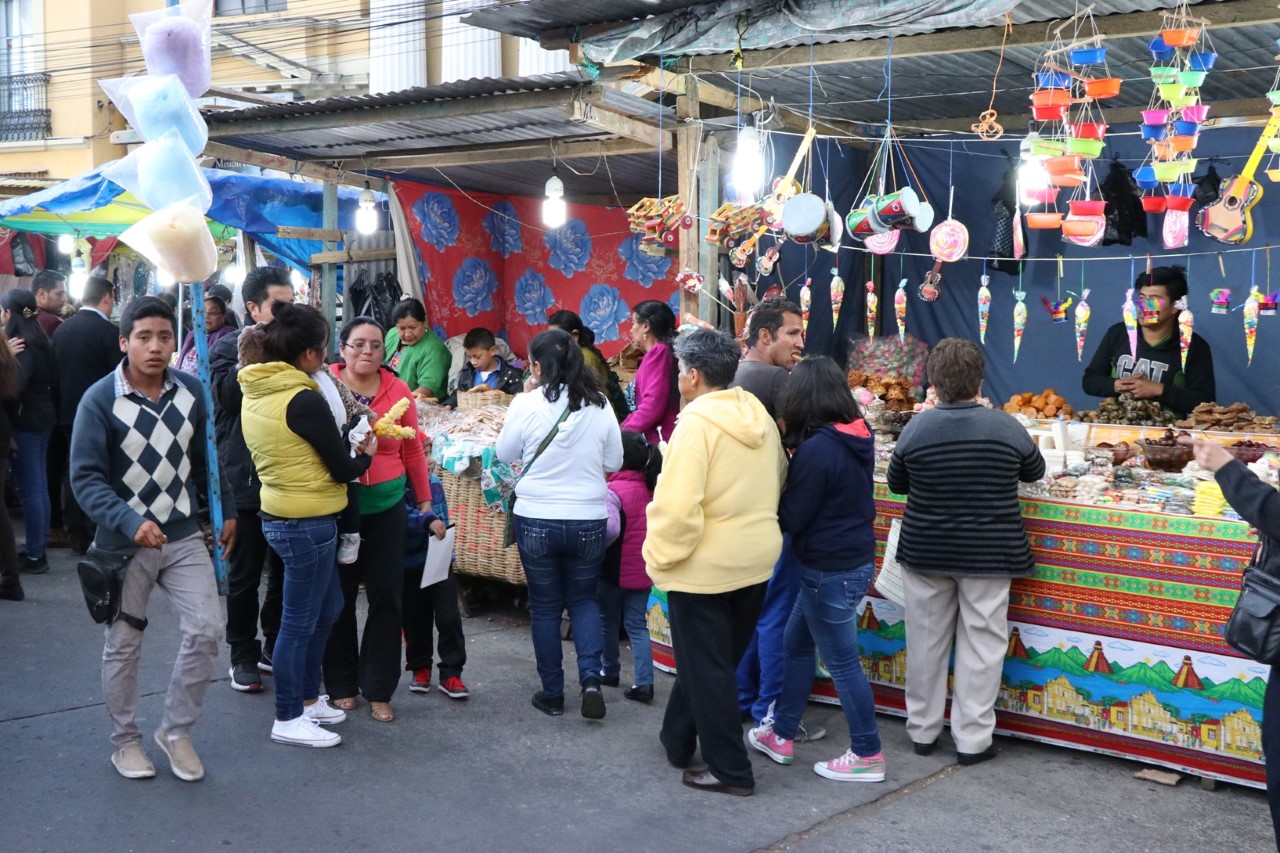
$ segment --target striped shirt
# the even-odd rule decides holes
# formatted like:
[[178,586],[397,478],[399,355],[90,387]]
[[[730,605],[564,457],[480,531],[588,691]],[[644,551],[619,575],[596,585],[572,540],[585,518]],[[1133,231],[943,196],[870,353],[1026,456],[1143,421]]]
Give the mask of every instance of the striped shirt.
[[890,461],[887,478],[891,491],[908,496],[897,556],[904,568],[922,573],[958,576],[1024,577],[1033,571],[1033,561],[1023,523],[1018,493],[1018,481],[1033,482],[1045,474],[1044,460],[1027,431],[1008,414],[972,403],[943,404],[914,418],[903,431]]

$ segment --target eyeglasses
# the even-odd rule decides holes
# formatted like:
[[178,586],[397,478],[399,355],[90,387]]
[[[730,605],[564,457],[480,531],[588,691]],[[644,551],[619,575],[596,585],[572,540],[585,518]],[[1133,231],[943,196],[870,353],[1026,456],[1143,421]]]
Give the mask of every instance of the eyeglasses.
[[383,343],[375,341],[354,341],[343,344],[348,348],[355,350],[361,350],[371,352],[378,352],[383,350]]

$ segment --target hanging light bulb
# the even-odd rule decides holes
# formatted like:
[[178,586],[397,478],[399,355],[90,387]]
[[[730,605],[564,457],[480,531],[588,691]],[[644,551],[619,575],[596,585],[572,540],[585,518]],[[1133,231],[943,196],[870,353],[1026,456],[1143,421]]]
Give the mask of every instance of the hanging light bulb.
[[61,234],[57,240],[57,248],[60,253],[70,256],[76,251],[76,240],[74,236],[70,234]]
[[546,196],[542,205],[542,218],[545,225],[553,229],[563,226],[567,220],[567,204],[564,200],[564,184],[553,169],[553,175],[548,180],[545,188]]
[[367,180],[365,186],[359,196],[358,207],[355,218],[356,229],[361,234],[373,234],[378,230],[379,222],[377,207],[377,200]]
[[762,149],[763,140],[759,131],[752,125],[746,125],[739,131],[733,163],[731,182],[738,193],[740,200],[747,203],[754,201],[764,181],[765,175],[765,165]]
[[243,283],[246,273],[243,267],[237,260],[223,269],[221,278],[223,283],[232,288],[237,287]]
[[292,269],[290,272],[290,280],[294,289],[297,290],[302,288],[308,284],[308,279],[301,274],[298,270]]
[[78,301],[82,298],[89,274],[88,266],[83,255],[80,251],[76,251],[75,255],[71,263],[71,273],[68,280],[68,293],[73,300]]
[[1050,187],[1050,176],[1042,158],[1037,157],[1024,160],[1018,169],[1017,175],[1020,198],[1024,204],[1030,204],[1035,202],[1029,196],[1029,191],[1044,189]]

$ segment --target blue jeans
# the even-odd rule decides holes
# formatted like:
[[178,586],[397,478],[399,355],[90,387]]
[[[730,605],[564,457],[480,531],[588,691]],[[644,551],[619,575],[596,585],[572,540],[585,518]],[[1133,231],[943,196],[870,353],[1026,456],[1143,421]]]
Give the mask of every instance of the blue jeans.
[[26,541],[23,549],[26,556],[34,560],[45,557],[51,514],[46,461],[52,430],[31,431],[27,430],[13,430],[18,452],[12,462],[13,473],[17,485],[21,492]]
[[600,611],[596,596],[605,546],[606,520],[551,520],[526,518],[516,514],[515,519],[518,546],[528,584],[531,630],[537,667],[544,693],[549,697],[563,696],[564,676],[562,665],[561,615],[568,609],[576,650],[580,684],[600,677],[602,633]]
[[602,674],[606,677],[618,677],[621,670],[619,639],[620,622],[626,631],[632,647],[633,659],[633,684],[637,686],[652,686],[654,681],[651,646],[646,614],[651,589],[624,589],[608,581],[600,580],[598,594],[603,630],[603,663]]
[[850,571],[827,572],[801,567],[799,582],[800,590],[785,631],[785,665],[783,691],[775,714],[774,731],[781,738],[794,739],[814,678],[816,648],[833,680],[848,724],[853,753],[864,757],[877,754],[881,750],[872,691],[860,662],[857,639],[857,606],[865,595],[874,575],[874,566],[869,564]]
[[758,723],[773,714],[776,701],[783,691],[784,632],[795,602],[799,585],[800,564],[793,558],[789,534],[783,534],[783,548],[767,587],[756,631],[737,669],[740,710]]
[[272,657],[275,692],[276,719],[283,722],[303,715],[303,700],[319,696],[322,662],[331,630],[343,608],[344,601],[336,565],[337,526],[335,517],[311,518],[263,521],[263,536],[284,563],[283,602],[281,622]]

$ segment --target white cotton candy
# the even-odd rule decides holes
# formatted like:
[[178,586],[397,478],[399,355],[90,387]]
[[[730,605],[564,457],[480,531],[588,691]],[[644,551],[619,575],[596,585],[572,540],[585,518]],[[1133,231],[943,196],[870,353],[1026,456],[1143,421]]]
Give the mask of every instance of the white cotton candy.
[[203,281],[217,270],[217,249],[203,214],[190,204],[179,202],[149,215],[133,225],[122,234],[120,239],[157,267],[172,276],[175,281],[182,283]]

